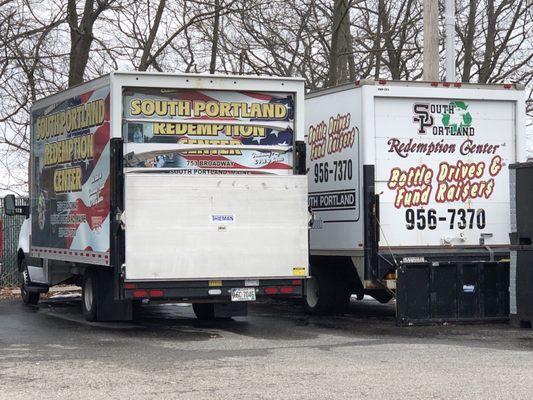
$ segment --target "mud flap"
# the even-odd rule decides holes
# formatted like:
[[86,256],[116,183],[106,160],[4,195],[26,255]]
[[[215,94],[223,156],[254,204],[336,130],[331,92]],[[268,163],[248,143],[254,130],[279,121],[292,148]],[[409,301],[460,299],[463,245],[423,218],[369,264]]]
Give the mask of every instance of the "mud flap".
[[98,272],[95,274],[96,278],[97,301],[96,305],[97,319],[99,321],[131,321],[133,316],[132,311],[132,301],[118,301],[113,299],[114,279],[114,273],[112,269],[98,269]]
[[480,322],[500,320],[504,321],[509,319],[509,263],[505,261],[490,262],[486,261],[468,261],[464,262],[428,262],[412,264],[403,264],[397,271],[397,291],[396,304],[397,324],[401,326],[449,322]]

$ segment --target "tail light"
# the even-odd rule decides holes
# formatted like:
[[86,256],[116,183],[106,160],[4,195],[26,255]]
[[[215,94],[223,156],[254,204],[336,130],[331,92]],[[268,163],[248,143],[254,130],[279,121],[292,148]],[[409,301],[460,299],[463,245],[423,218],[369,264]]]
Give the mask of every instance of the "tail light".
[[164,291],[159,289],[153,289],[149,291],[151,297],[163,297],[164,295]]
[[293,286],[284,286],[280,288],[280,293],[283,294],[289,294],[294,292],[294,290]]
[[133,291],[133,297],[136,298],[144,298],[148,297],[148,293],[147,290],[143,289],[138,289]]

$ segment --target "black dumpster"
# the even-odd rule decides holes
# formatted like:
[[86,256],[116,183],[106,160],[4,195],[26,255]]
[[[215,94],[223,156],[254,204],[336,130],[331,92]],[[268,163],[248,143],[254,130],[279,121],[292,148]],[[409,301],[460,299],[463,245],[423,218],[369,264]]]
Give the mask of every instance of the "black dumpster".
[[510,187],[511,209],[511,231],[510,235],[511,247],[510,290],[511,291],[510,312],[511,322],[517,325],[531,327],[533,320],[533,196],[533,163],[510,164]]
[[397,271],[397,323],[402,326],[446,322],[472,322],[505,321],[509,319],[509,262],[505,260],[495,261],[428,262],[404,264]]

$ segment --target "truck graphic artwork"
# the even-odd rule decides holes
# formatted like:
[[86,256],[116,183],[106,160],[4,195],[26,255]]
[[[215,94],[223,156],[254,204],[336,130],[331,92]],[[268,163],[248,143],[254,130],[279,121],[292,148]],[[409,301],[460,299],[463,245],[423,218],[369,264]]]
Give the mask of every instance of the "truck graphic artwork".
[[108,229],[109,221],[109,141],[110,137],[109,124],[109,87],[93,89],[58,102],[34,109],[32,113],[33,128],[32,133],[33,158],[32,169],[32,229],[32,250],[38,253],[48,253],[60,250],[79,251],[95,256],[102,264],[108,263],[109,243]]
[[132,168],[162,168],[175,173],[198,173],[204,170],[249,173],[256,171],[285,174],[292,170],[292,154],[291,147],[294,140],[294,99],[291,93],[279,93],[175,89],[155,88],[125,88],[123,94],[124,124],[123,128],[126,141],[124,148],[126,166]]
[[[503,102],[484,102],[477,100],[416,100],[406,99],[377,99],[376,104],[376,133],[383,148],[376,151],[385,151],[386,157],[378,166],[378,180],[384,179],[383,194],[380,199],[382,220],[388,219],[382,228],[386,238],[400,238],[400,232],[433,231],[442,233],[443,237],[451,237],[456,244],[477,244],[482,230],[494,234],[505,222],[497,210],[502,203],[508,202],[507,183],[508,177],[507,164],[514,156],[512,129],[504,130],[503,125],[508,127],[513,118],[511,105]],[[414,124],[403,125],[400,112],[415,111]],[[465,231],[472,231],[471,237],[463,235]],[[502,236],[500,240],[505,244],[508,240]],[[445,236],[444,229],[451,233]],[[435,240],[433,244],[438,245],[440,241]],[[397,225],[388,222],[397,221]]]
[[[359,129],[354,125],[351,113],[337,113],[331,115],[326,119],[309,126],[307,134],[309,165],[314,184],[322,184],[321,188],[329,190],[311,191],[308,198],[310,209],[314,211],[328,211],[332,213],[323,214],[314,220],[313,229],[322,229],[322,222],[330,223],[334,221],[359,218],[358,201],[354,182],[358,179],[357,164],[350,158],[349,153],[359,145]],[[325,220],[321,216],[326,216]]]

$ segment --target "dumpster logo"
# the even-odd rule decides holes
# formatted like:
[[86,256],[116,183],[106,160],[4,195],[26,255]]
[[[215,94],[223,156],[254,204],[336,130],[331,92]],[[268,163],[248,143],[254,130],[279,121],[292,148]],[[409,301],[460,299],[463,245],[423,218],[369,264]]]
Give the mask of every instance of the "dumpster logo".
[[426,135],[428,130],[435,136],[465,136],[469,137],[474,136],[475,130],[472,125],[473,119],[468,109],[468,104],[462,101],[451,101],[447,104],[421,103],[415,103],[413,106],[414,117],[413,115],[413,123],[417,124],[418,129],[417,132],[420,135]]

